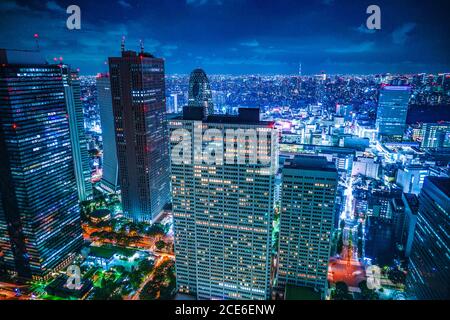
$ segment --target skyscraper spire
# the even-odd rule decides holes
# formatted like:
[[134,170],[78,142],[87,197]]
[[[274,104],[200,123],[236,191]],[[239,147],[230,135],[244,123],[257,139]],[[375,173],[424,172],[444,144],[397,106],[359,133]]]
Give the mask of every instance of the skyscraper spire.
[[36,32],[34,35],[34,36],[36,44],[36,48],[39,52],[40,49],[39,42],[39,36]]
[[140,47],[141,53],[144,53],[144,44],[143,40],[140,40]]

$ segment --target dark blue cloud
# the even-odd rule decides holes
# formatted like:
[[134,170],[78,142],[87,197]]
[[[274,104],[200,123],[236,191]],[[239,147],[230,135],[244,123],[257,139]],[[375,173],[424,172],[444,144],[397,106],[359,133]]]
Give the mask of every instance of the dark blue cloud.
[[[90,74],[107,70],[104,62],[108,57],[119,54],[121,36],[125,35],[127,48],[138,49],[140,40],[144,41],[146,50],[166,59],[166,65],[168,73],[188,73],[191,69],[201,66],[209,73],[226,73],[230,74],[251,73],[274,74],[295,73],[301,60],[304,73],[314,73],[324,70],[330,73],[430,72],[450,72],[449,39],[450,24],[447,14],[447,1],[433,1],[377,0],[382,12],[382,29],[373,32],[365,27],[367,16],[366,11],[369,1],[331,0],[304,1],[296,0],[155,0],[76,1],[54,0],[1,0],[0,7],[2,18],[0,22],[0,47],[17,48],[29,48],[34,46],[33,33],[39,33],[41,49],[48,59],[62,55],[65,61],[79,67],[83,73]],[[81,30],[67,30],[65,8],[74,3],[80,6],[82,18]]]

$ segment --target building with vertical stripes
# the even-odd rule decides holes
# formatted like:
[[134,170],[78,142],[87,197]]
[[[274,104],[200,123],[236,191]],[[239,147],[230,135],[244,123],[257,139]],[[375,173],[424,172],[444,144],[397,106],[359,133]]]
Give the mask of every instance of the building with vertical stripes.
[[419,207],[415,223],[414,234],[409,262],[409,271],[406,282],[406,290],[411,297],[421,300],[450,300],[450,294],[450,215],[450,178],[438,177],[431,176],[426,178],[423,187],[419,196]]
[[118,191],[118,166],[115,134],[114,121],[114,115],[112,105],[111,89],[109,75],[107,74],[101,74],[96,77],[97,93],[97,100],[99,107],[102,133],[103,155],[102,178],[99,185],[105,190],[109,192],[114,192]]
[[327,161],[325,157],[305,156],[297,156],[290,160],[286,160],[282,172],[282,185],[280,227],[278,273],[278,280],[277,287],[284,287],[288,285],[307,287],[313,288],[323,293],[327,288],[328,263],[331,249],[331,236],[334,224],[335,214],[335,201],[338,182],[338,173],[334,164]]
[[[275,178],[278,166],[278,133],[272,122],[259,121],[259,109],[239,109],[239,115],[233,116],[220,115],[204,117],[197,107],[185,107],[183,115],[170,120],[169,125],[171,133],[171,165],[177,286],[180,292],[193,295],[198,299],[253,299],[260,300],[269,299],[271,292],[271,259],[274,210]],[[243,150],[249,145],[255,146],[261,136],[267,136],[267,154],[258,148],[249,153],[245,152],[245,161],[230,161],[207,163],[198,159],[195,154],[203,147],[206,151],[210,142],[218,143],[216,154],[220,153],[227,159],[235,159],[238,150]],[[186,144],[187,162],[177,161],[178,154],[175,150],[184,140]],[[257,155],[260,160],[265,154],[270,163],[250,162],[250,158]]]
[[70,263],[82,244],[82,237],[76,180],[74,171],[69,120],[66,106],[64,82],[61,66],[47,64],[40,56],[38,52],[9,50],[2,50],[0,52],[0,262],[0,268],[21,278],[46,279],[50,273]]
[[91,171],[89,161],[88,144],[85,132],[83,108],[81,97],[80,81],[77,72],[73,70],[67,65],[62,65],[61,69],[63,78],[66,104],[70,129],[73,159],[75,171],[79,201],[84,201],[92,199],[93,195],[93,192],[91,180]]
[[165,78],[164,60],[144,52],[125,51],[123,47],[121,57],[109,57],[110,79],[115,126],[117,154],[122,201],[124,215],[135,221],[154,221],[162,211],[164,206],[170,201],[170,190],[168,136],[166,117],[165,84]]

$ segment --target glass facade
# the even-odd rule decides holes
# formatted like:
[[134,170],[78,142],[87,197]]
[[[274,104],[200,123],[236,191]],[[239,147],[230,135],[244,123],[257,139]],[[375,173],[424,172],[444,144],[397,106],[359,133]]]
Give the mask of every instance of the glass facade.
[[407,290],[411,296],[421,300],[446,300],[450,299],[450,223],[449,215],[450,211],[450,178],[436,177],[426,177],[422,190],[419,196],[419,207],[410,257],[409,271],[407,279]]
[[71,71],[69,66],[63,65],[62,69],[65,97],[70,129],[70,139],[72,147],[72,150],[79,201],[84,201],[92,199],[93,193],[91,179],[91,171],[89,161],[88,145],[85,132],[83,109],[80,92],[80,81],[76,72]]
[[109,76],[107,74],[103,74],[96,77],[97,92],[98,96],[97,100],[99,107],[102,132],[103,152],[103,171],[101,183],[102,188],[110,192],[116,192],[118,188],[118,166],[116,145],[114,123],[114,116],[112,106],[112,102],[110,82]]
[[[6,61],[0,65],[0,188],[0,255],[7,270],[24,278],[46,278],[50,272],[69,262],[82,244],[82,238],[79,209],[70,138],[68,114],[66,109],[63,80],[60,66],[41,64],[25,64],[26,60],[21,64],[10,64]],[[21,52],[21,57],[27,58],[26,52]]]
[[409,100],[411,95],[411,88],[407,86],[385,86],[380,91],[376,122],[376,126],[379,135],[382,141],[389,140],[401,140],[405,131]]

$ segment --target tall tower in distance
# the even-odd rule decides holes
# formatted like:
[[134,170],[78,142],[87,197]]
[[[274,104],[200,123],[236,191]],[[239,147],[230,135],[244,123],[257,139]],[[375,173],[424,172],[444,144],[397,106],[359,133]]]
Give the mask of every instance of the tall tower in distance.
[[47,64],[38,52],[30,51],[0,49],[0,264],[10,273],[26,279],[45,279],[54,271],[69,264],[83,244],[77,191],[71,146],[69,123],[65,99],[65,91],[61,66]]
[[212,93],[209,81],[205,72],[201,69],[196,69],[191,72],[189,82],[188,105],[192,107],[200,107],[204,109],[204,114],[205,118],[209,115],[214,115],[214,105],[212,99]]
[[401,141],[406,127],[406,123],[409,101],[411,94],[411,87],[407,86],[397,86],[385,85],[380,91],[376,122],[376,127],[378,131],[379,138],[382,142],[387,141]]
[[[226,133],[226,138],[219,148],[228,159],[233,158],[239,152],[246,149],[245,144],[256,146],[256,137],[267,136],[270,164],[229,161],[210,163],[190,161],[181,163],[176,161],[173,153],[171,162],[176,265],[177,287],[180,292],[193,295],[198,299],[217,299],[260,300],[269,299],[271,295],[271,265],[272,239],[274,212],[275,178],[278,166],[278,132],[273,122],[259,121],[259,109],[239,109],[239,114],[235,116],[216,115],[205,118],[197,107],[185,107],[182,116],[172,119],[169,123],[171,134],[171,144],[175,150],[180,142],[177,137],[181,133],[184,137],[182,143],[189,143],[196,149],[199,142],[201,147],[206,147],[207,141],[202,142],[197,133],[201,134],[215,133],[214,140],[220,144],[219,135]],[[258,160],[263,153],[259,150],[251,153],[246,152],[246,159],[258,154]],[[229,132],[237,135],[230,137]]]
[[63,79],[65,96],[70,129],[70,134],[75,172],[79,201],[84,201],[92,199],[93,195],[93,192],[91,180],[91,171],[89,161],[88,146],[85,132],[84,123],[83,107],[81,100],[81,94],[80,81],[77,72],[73,71],[68,65],[62,65],[61,67]]
[[307,156],[297,156],[292,160],[286,160],[282,172],[282,189],[280,223],[279,258],[278,273],[278,286],[284,287],[289,285],[314,288],[323,294],[327,287],[328,262],[331,248],[331,236],[334,223],[335,198],[338,182],[337,170],[334,164],[327,161],[325,157]]
[[115,193],[118,189],[118,166],[116,142],[115,136],[114,121],[111,92],[110,79],[108,74],[101,74],[96,77],[97,93],[97,99],[99,107],[102,132],[103,154],[103,172],[100,184],[101,188],[109,192]]
[[125,50],[123,43],[121,57],[109,57],[110,81],[115,124],[116,144],[123,209],[125,216],[135,221],[154,221],[168,202],[170,196],[169,173],[168,135],[166,119],[165,78],[164,60],[143,51],[139,52]]

